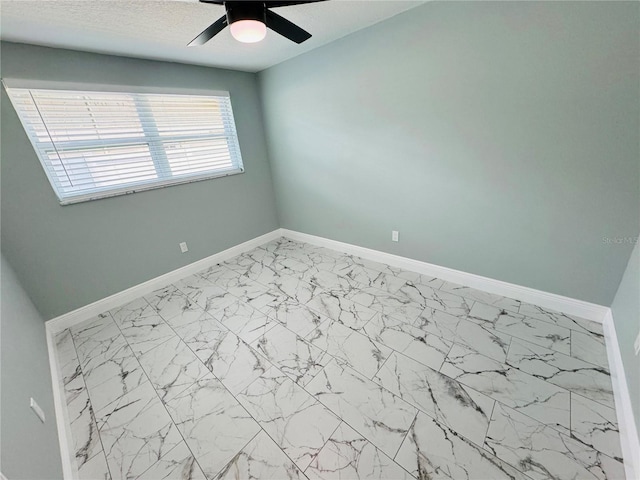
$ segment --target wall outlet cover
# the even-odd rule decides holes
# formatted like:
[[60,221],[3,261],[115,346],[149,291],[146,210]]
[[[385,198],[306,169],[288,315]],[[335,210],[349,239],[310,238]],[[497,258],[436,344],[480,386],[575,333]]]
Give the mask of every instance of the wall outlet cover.
[[43,423],[45,423],[45,413],[33,398],[30,398],[30,407],[42,422]]
[[182,242],[179,244],[181,251],[181,253],[186,253],[188,251],[188,247],[186,242]]
[[397,242],[399,241],[399,232],[397,231],[392,231],[392,241]]

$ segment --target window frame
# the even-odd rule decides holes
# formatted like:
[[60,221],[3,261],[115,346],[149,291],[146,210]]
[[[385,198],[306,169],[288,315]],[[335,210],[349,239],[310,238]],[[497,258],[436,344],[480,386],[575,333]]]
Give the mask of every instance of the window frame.
[[[167,177],[166,171],[159,170],[157,162],[157,147],[164,151],[163,143],[211,140],[217,138],[206,134],[192,135],[168,134],[158,138],[148,136],[145,127],[138,137],[111,138],[107,144],[102,140],[81,142],[67,141],[53,141],[50,136],[48,141],[39,142],[26,127],[27,122],[19,108],[13,105],[19,117],[23,128],[32,145],[40,163],[55,194],[62,206],[130,194],[134,193],[235,175],[245,173],[237,126],[231,103],[231,95],[229,91],[194,89],[147,87],[133,86],[93,85],[64,82],[44,82],[6,78],[1,81],[10,99],[10,89],[29,90],[62,90],[80,94],[85,93],[118,93],[138,95],[150,95],[222,97],[228,98],[228,115],[222,117],[226,134],[224,138],[231,139],[235,144],[228,149],[231,160],[239,167],[213,170],[199,174],[185,174]],[[51,159],[42,157],[56,150],[56,146],[66,146],[62,151],[71,151],[75,147],[79,150],[84,147],[100,147],[145,146],[149,152],[149,159],[153,164],[157,178],[139,182],[133,185],[113,186],[105,186],[86,193],[64,195],[59,179],[49,166]]]

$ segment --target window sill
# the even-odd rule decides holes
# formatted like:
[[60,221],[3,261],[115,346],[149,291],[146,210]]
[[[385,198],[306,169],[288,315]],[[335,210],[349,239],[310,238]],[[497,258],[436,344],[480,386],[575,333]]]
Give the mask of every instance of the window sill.
[[110,189],[100,192],[94,192],[90,194],[66,197],[59,200],[60,205],[65,206],[80,203],[136,193],[144,191],[191,183],[244,173],[244,169],[236,169],[198,176],[191,176],[187,178],[177,178],[140,184],[133,186],[128,186],[117,189]]

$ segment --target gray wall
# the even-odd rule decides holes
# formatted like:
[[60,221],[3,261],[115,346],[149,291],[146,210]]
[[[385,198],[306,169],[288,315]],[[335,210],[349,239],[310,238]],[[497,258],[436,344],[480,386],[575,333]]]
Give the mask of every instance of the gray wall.
[[[1,101],[2,128],[1,229],[2,251],[15,267],[17,274],[39,310],[47,320],[275,229],[278,225],[270,171],[268,163],[255,74],[160,62],[139,60],[8,43],[1,43],[1,67],[3,77],[96,83],[229,90],[231,97],[245,170],[244,174],[67,206],[60,206],[32,147],[4,90]],[[189,253],[181,254],[178,245],[183,240],[189,244]]]
[[[258,74],[279,216],[283,227],[385,251],[481,275],[605,305],[610,305],[632,249],[631,245],[611,246],[602,239],[638,235],[640,228],[639,128],[640,124],[639,22],[640,4],[634,2],[431,2]],[[391,243],[391,229],[400,231],[400,243]]]
[[[2,439],[0,454],[0,463],[3,475],[12,480],[23,479],[62,479],[62,472],[54,409],[44,321],[19,283],[13,270],[2,255],[0,262],[1,294],[0,366],[1,389],[0,432]],[[34,398],[46,414],[46,423],[42,423],[30,409],[29,402],[30,397]]]
[[617,335],[634,412],[634,417],[638,432],[640,432],[640,364],[639,357],[635,356],[633,349],[633,344],[640,331],[640,247],[636,244],[612,305],[612,311]]

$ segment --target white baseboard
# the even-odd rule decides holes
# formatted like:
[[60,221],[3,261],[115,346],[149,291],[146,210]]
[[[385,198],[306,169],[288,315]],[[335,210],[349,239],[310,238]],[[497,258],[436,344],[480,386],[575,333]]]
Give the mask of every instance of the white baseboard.
[[617,416],[620,433],[620,439],[627,480],[640,479],[640,442],[632,408],[631,399],[627,383],[614,322],[611,310],[609,308],[603,323],[609,364]]
[[193,274],[282,236],[279,228],[270,232],[180,268],[159,276],[95,302],[49,320],[46,323],[47,329],[54,334],[88,319],[112,309],[118,307]]
[[602,323],[609,308],[603,306],[563,296],[505,282],[404,257],[308,234],[280,228],[282,235],[291,239],[325,247],[371,260],[438,278],[450,282],[518,300],[586,319]]
[[58,370],[57,352],[56,348],[55,333],[51,329],[49,324],[46,324],[46,336],[52,384],[55,416],[59,442],[63,476],[64,480],[70,480],[77,477],[77,468],[75,468],[72,454],[69,447],[73,444],[70,429],[66,404],[66,400],[64,397],[64,392]]
[[137,285],[47,321],[47,328],[56,333],[106,311],[118,307],[183,278],[282,236],[354,255],[393,266],[435,277],[454,283],[534,304],[546,308],[581,317],[593,321],[602,322],[608,310],[607,307],[497,280],[371,249],[286,229],[277,229],[268,233]]

